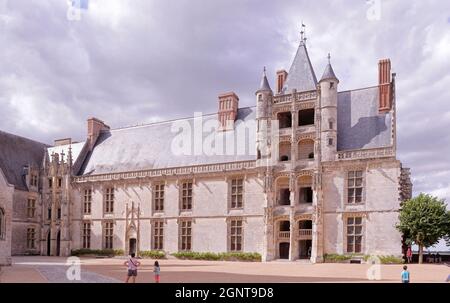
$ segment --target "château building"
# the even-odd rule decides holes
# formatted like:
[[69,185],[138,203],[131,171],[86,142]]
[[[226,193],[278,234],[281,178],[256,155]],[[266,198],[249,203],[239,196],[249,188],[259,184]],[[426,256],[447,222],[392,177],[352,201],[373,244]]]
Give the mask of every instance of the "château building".
[[402,255],[402,239],[395,227],[401,201],[409,197],[411,188],[409,172],[396,157],[396,108],[395,79],[389,58],[378,62],[379,81],[375,86],[339,92],[339,80],[333,69],[329,58],[322,76],[317,80],[303,37],[289,71],[281,70],[276,73],[274,89],[269,85],[265,70],[255,96],[255,107],[239,108],[239,97],[232,92],[219,95],[217,113],[170,121],[113,129],[97,118],[88,118],[86,139],[82,142],[75,142],[71,139],[56,140],[52,146],[0,131],[0,263],[9,263],[11,255],[35,254],[68,256],[75,249],[121,249],[128,253],[150,250],[216,252],[259,252],[264,260],[285,259],[308,259],[312,262],[322,262],[325,254],[353,254]]

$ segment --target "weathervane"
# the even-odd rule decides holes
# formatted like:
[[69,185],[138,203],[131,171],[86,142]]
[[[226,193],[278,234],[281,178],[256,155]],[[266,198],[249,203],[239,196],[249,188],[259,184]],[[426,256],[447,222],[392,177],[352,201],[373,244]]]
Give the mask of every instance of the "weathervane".
[[305,32],[306,26],[303,22],[302,20],[301,27],[301,32],[300,30],[301,36],[301,42],[306,42],[307,39],[306,36]]

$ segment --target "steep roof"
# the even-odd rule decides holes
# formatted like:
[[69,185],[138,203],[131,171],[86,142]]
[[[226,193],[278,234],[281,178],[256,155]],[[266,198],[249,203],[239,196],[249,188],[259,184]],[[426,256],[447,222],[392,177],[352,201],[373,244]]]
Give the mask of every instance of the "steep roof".
[[338,93],[337,122],[337,151],[357,149],[367,149],[372,148],[387,147],[392,145],[392,116],[389,112],[381,114],[378,111],[378,101],[379,91],[377,86],[366,88],[341,92]]
[[[200,122],[200,118],[189,118],[119,129],[115,129],[101,133],[93,150],[87,157],[81,169],[80,175],[91,175],[107,173],[154,169],[178,167],[196,165],[235,162],[241,161],[256,160],[256,148],[255,107],[239,108],[234,131],[216,131],[208,128],[218,120],[218,114],[205,115],[201,117],[203,121],[203,130],[198,137],[194,125]],[[227,148],[233,145],[228,142],[234,142],[234,151],[225,154],[211,153],[205,150],[195,151],[196,148],[207,145],[208,140],[215,136],[215,142],[223,142],[223,146]],[[237,139],[240,134],[245,134],[246,140]],[[175,148],[183,142],[187,148]],[[180,129],[193,130],[187,134]]]
[[49,161],[53,161],[51,157],[52,153],[56,153],[60,154],[64,152],[65,156],[64,160],[66,163],[69,152],[69,148],[71,148],[72,156],[72,163],[74,163],[77,159],[80,154],[85,142],[79,142],[75,143],[55,146],[54,146],[47,148],[47,152],[50,157]]
[[333,69],[330,63],[328,63],[325,69],[320,81],[332,79],[338,80],[339,81],[335,74]]
[[27,187],[24,176],[24,166],[33,165],[40,167],[44,157],[45,151],[48,145],[22,137],[1,131],[0,132],[0,168],[6,176],[8,183],[14,185],[16,189],[27,190]]
[[260,86],[257,92],[262,91],[272,91],[270,87],[269,83],[267,79],[265,68],[264,69],[263,74],[261,79]]
[[289,71],[288,75],[282,90],[283,93],[289,93],[295,88],[298,92],[305,91],[316,90],[317,83],[317,79],[308,54],[304,41],[301,41],[294,59]]

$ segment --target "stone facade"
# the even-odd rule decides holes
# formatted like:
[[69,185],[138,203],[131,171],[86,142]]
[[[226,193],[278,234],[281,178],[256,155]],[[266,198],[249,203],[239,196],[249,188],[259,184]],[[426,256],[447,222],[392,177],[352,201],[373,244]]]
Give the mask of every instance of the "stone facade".
[[13,203],[14,187],[8,183],[1,169],[0,170],[0,232],[0,265],[11,265],[11,239],[12,235],[11,233],[12,223]]
[[[396,158],[395,97],[395,83],[390,76],[390,64],[380,64],[383,74],[382,92],[376,87],[338,93],[338,81],[329,61],[321,80],[317,81],[306,50],[305,40],[301,42],[289,74],[283,71],[278,74],[276,94],[272,91],[264,71],[260,87],[256,92],[256,107],[239,109],[237,94],[230,93],[219,95],[218,129],[214,130],[223,138],[238,132],[244,122],[255,122],[254,139],[246,143],[247,150],[245,155],[176,155],[170,153],[170,123],[164,122],[138,127],[111,129],[99,119],[89,118],[86,142],[76,143],[69,139],[58,140],[53,147],[46,148],[40,167],[28,170],[26,175],[28,187],[22,190],[16,189],[0,178],[0,206],[6,214],[6,246],[2,245],[0,262],[8,263],[9,255],[34,254],[68,256],[73,249],[120,249],[127,253],[151,250],[163,250],[170,253],[182,250],[204,252],[259,252],[265,261],[277,259],[307,259],[313,262],[322,262],[325,254],[388,255],[402,255],[401,236],[395,227],[401,201],[412,191],[408,172]],[[36,200],[35,216],[29,217],[29,199]],[[39,176],[39,186],[32,186],[29,179],[36,172]],[[30,248],[30,229],[36,233],[36,245]],[[180,121],[195,126],[196,119]]]

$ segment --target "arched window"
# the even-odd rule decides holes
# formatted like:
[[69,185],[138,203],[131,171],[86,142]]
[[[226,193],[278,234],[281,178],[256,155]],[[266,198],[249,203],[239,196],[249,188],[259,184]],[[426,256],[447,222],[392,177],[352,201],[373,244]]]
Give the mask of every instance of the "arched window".
[[5,213],[3,209],[1,207],[0,209],[0,240],[4,240],[6,236],[6,222]]

